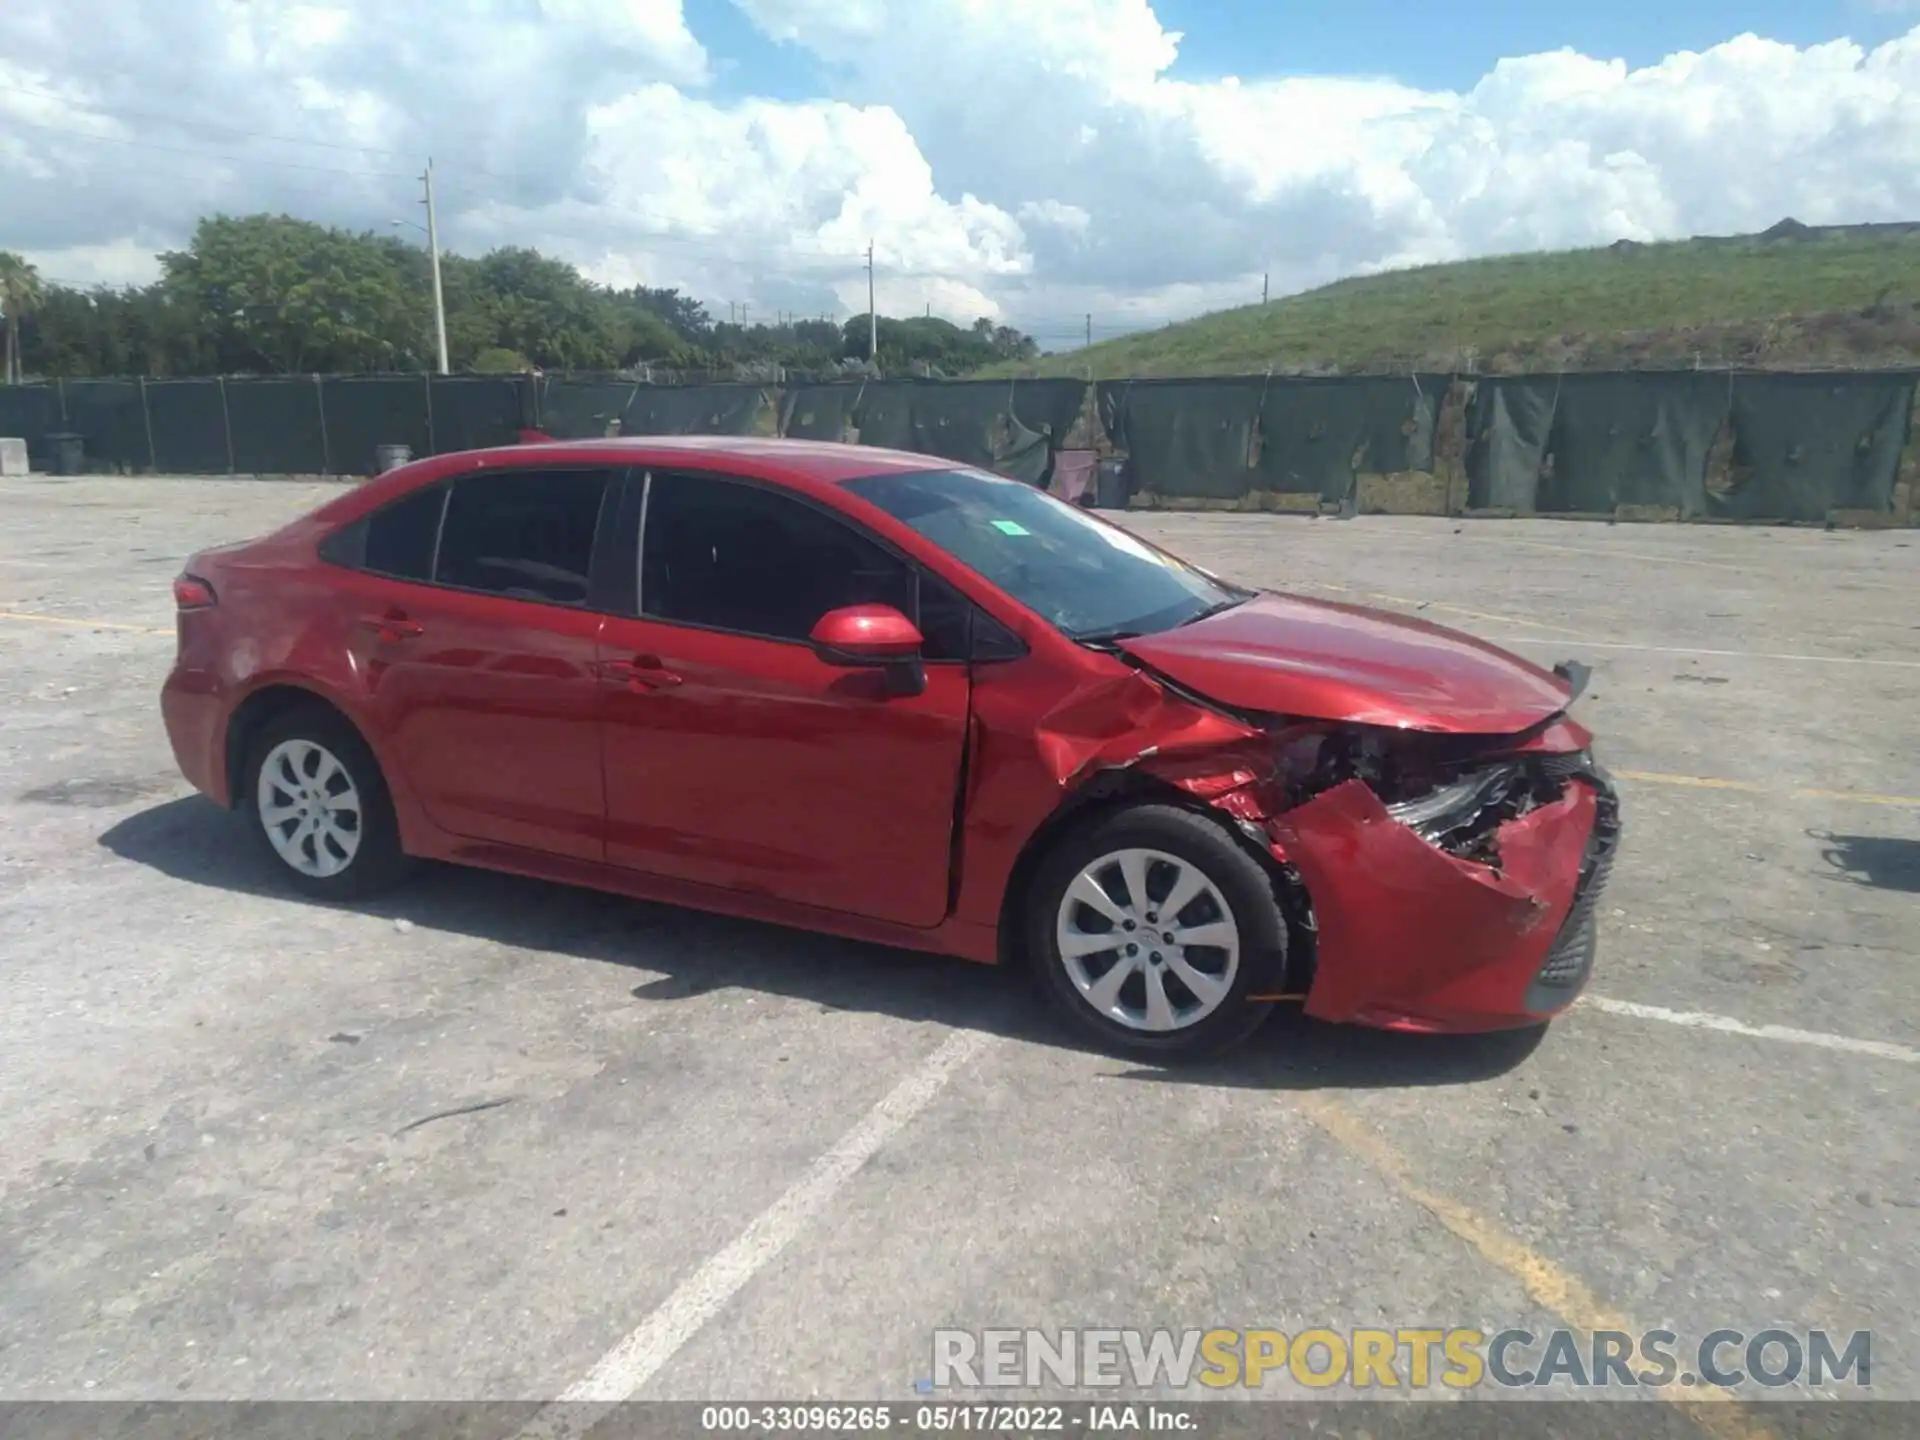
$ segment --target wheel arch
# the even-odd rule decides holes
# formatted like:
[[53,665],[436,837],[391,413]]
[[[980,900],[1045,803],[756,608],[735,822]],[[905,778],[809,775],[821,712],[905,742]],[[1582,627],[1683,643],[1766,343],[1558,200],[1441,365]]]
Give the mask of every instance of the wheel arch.
[[254,739],[266,726],[285,715],[303,708],[326,712],[351,728],[366,746],[382,772],[382,781],[391,784],[385,767],[364,728],[330,696],[310,687],[286,681],[273,681],[256,688],[236,708],[227,723],[224,759],[229,809],[239,810],[247,793],[245,766]]
[[1022,934],[1034,879],[1046,854],[1063,834],[1101,814],[1146,803],[1174,807],[1206,819],[1258,863],[1270,881],[1287,936],[1286,990],[1301,993],[1311,982],[1316,957],[1315,936],[1311,905],[1302,878],[1277,860],[1266,845],[1257,842],[1226,813],[1203,802],[1171,782],[1135,769],[1102,770],[1066,797],[1030,836],[1013,865],[1003,896],[998,922],[998,947],[1001,964],[1026,964]]

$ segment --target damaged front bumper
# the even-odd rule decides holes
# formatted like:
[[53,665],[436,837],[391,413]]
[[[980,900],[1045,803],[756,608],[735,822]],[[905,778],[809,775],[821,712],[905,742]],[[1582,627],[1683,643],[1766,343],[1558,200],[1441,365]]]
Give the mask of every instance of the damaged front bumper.
[[1317,1018],[1414,1031],[1483,1031],[1537,1024],[1570,1006],[1588,981],[1595,955],[1595,908],[1607,880],[1620,835],[1618,798],[1609,777],[1583,754],[1550,757],[1565,785],[1558,797],[1498,826],[1493,834],[1499,865],[1455,855],[1430,839],[1431,828],[1398,819],[1363,780],[1348,780],[1265,822],[1276,859],[1298,870],[1312,902],[1316,930],[1315,965],[1305,1010]]
[[[1230,715],[1137,671],[1124,682],[1058,710],[1041,733],[1042,754],[1062,786],[1094,771],[1127,769],[1150,776],[1221,812],[1277,862],[1283,884],[1278,895],[1297,943],[1288,959],[1285,990],[1315,1018],[1411,1031],[1470,1032],[1532,1026],[1567,1009],[1587,984],[1595,958],[1595,913],[1621,834],[1617,792],[1590,754],[1591,734],[1560,711],[1508,736],[1405,731],[1352,722],[1280,716]],[[1570,699],[1585,685],[1586,667],[1567,665],[1562,676]]]

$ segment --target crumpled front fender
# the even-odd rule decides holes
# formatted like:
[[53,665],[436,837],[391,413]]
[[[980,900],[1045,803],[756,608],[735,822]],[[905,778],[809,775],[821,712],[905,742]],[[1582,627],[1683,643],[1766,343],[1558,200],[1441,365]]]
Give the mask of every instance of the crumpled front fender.
[[1034,730],[1038,752],[1049,773],[1063,788],[1099,769],[1126,768],[1165,753],[1205,752],[1260,736],[1257,729],[1181,698],[1136,670],[1086,685],[1071,693],[1040,718]]
[[1593,789],[1576,781],[1561,798],[1498,828],[1501,871],[1446,854],[1393,819],[1366,783],[1353,779],[1265,822],[1278,858],[1297,867],[1312,899],[1317,930],[1317,965],[1305,1012],[1323,1020],[1367,1023],[1405,1029],[1476,1029],[1529,1023],[1523,998],[1572,906],[1597,803]]

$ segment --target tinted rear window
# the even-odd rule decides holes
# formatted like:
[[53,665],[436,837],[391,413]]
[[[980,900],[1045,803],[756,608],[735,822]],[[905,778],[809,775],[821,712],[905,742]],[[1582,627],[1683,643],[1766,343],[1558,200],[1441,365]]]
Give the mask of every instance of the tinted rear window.
[[446,492],[437,486],[408,496],[376,512],[361,523],[365,525],[364,569],[401,578],[425,580],[431,575],[434,547]]

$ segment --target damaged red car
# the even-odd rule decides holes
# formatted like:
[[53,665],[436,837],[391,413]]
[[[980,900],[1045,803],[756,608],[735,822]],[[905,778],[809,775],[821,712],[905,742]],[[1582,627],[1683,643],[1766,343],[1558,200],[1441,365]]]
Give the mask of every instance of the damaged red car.
[[1617,797],[1569,709],[1584,672],[1539,665],[1421,620],[1232,585],[1030,485],[918,455],[794,441],[687,438],[560,442],[435,457],[380,476],[263,539],[201,552],[176,582],[178,654],[161,699],[172,747],[186,778],[244,821],[291,885],[317,897],[351,899],[398,880],[416,857],[479,866],[993,963],[1027,964],[1070,1022],[1117,1051],[1166,1058],[1215,1051],[1244,1037],[1282,1000],[1322,1019],[1414,1031],[1475,1031],[1542,1024],[1577,998],[1594,961],[1594,909],[1619,839]]

